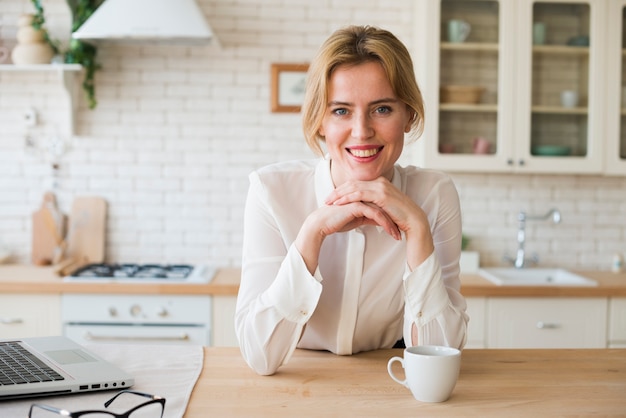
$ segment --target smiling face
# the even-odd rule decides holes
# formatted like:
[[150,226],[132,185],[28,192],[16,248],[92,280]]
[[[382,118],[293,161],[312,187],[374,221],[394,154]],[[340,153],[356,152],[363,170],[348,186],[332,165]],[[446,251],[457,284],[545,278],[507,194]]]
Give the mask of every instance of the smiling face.
[[404,142],[404,133],[410,130],[412,113],[409,107],[397,98],[382,66],[378,62],[372,61],[352,66],[344,65],[334,70],[329,81],[327,106],[319,132],[324,137],[331,160],[331,172],[334,184],[338,186],[348,180],[373,180],[381,176],[391,180],[393,173],[393,166],[402,153]]

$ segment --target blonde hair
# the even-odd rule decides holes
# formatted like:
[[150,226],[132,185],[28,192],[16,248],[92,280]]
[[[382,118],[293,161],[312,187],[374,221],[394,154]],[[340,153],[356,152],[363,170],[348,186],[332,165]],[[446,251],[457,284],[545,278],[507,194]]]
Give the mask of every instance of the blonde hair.
[[415,77],[412,60],[408,51],[402,42],[389,31],[370,26],[349,26],[336,31],[323,43],[308,69],[305,95],[302,108],[302,124],[306,142],[314,152],[323,155],[321,143],[325,140],[319,133],[327,105],[329,81],[334,70],[343,65],[356,65],[368,62],[380,62],[396,96],[412,110],[413,116],[410,134],[413,139],[417,139],[423,131],[424,117],[424,108],[423,99]]

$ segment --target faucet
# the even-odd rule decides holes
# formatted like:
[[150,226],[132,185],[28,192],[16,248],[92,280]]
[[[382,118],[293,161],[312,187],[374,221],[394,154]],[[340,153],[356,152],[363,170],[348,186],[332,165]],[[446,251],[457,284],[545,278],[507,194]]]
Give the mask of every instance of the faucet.
[[524,211],[520,211],[518,215],[518,225],[517,240],[518,246],[515,258],[505,256],[505,260],[513,263],[515,268],[520,269],[525,267],[527,261],[532,261],[537,262],[537,257],[536,255],[529,259],[526,258],[525,251],[526,233],[525,229],[526,221],[533,220],[546,220],[551,219],[554,224],[557,224],[561,222],[561,215],[558,209],[553,208],[543,216],[537,216],[535,215],[531,216],[527,215]]

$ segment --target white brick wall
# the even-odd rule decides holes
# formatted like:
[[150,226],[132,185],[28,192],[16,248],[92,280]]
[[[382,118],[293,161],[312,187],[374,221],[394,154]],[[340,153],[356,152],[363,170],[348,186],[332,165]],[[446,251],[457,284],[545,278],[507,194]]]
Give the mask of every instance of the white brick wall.
[[[98,51],[103,70],[97,73],[98,108],[89,111],[81,93],[76,116],[77,134],[70,153],[62,159],[57,194],[62,209],[68,213],[74,196],[101,195],[109,202],[107,257],[109,261],[209,262],[222,266],[237,266],[240,261],[242,233],[241,218],[250,171],[269,162],[313,156],[303,142],[298,115],[269,113],[269,70],[271,62],[301,62],[309,60],[325,37],[334,29],[348,23],[371,23],[392,30],[411,47],[413,1],[255,0],[198,0],[220,40],[221,46],[103,45]],[[516,214],[520,210],[542,214],[555,205],[563,212],[563,224],[528,223],[528,250],[540,252],[545,263],[592,268],[608,268],[613,252],[626,252],[626,179],[605,177],[454,174],[462,200],[465,230],[472,238],[472,248],[481,251],[483,262],[499,264],[503,253],[515,251]],[[25,150],[21,115],[26,107],[35,107],[42,121],[36,133],[43,138],[65,122],[68,103],[57,77],[51,74],[0,72],[0,243],[12,249],[23,263],[29,260],[31,233],[30,214],[37,209],[50,180],[50,165]],[[32,10],[30,0],[3,0],[0,4],[0,43],[11,44],[18,15]],[[43,0],[47,19],[56,37],[67,37],[69,15],[63,0]]]

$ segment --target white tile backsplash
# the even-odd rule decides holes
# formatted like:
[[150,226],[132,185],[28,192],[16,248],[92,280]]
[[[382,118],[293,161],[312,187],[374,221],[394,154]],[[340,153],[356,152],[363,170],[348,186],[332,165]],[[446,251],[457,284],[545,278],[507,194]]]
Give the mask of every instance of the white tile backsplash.
[[[71,151],[62,158],[57,196],[62,210],[68,213],[75,196],[100,195],[108,200],[107,257],[109,261],[209,262],[221,266],[236,266],[240,263],[243,209],[250,170],[275,161],[313,156],[303,141],[298,114],[274,114],[269,111],[269,71],[271,62],[307,62],[320,44],[335,28],[351,23],[380,25],[395,32],[411,49],[413,1],[403,0],[392,2],[368,1],[198,0],[220,41],[220,46],[140,45],[101,45],[98,57],[103,69],[96,74],[97,109],[89,110],[80,90],[76,115],[77,130]],[[570,267],[609,269],[613,252],[626,253],[626,180],[622,177],[581,176],[453,174],[461,197],[465,232],[472,237],[471,250],[479,251],[482,264],[500,264],[504,253],[514,254],[518,210],[541,214],[557,206],[564,216],[561,225],[529,221],[527,249],[539,253],[544,264],[564,264]],[[39,207],[41,197],[50,183],[51,169],[43,156],[28,153],[24,146],[26,131],[21,120],[24,108],[35,107],[39,117],[38,135],[49,135],[67,122],[68,101],[57,75],[35,72],[1,72],[0,83],[0,243],[9,246],[22,262],[29,262],[31,237],[30,214]],[[30,0],[3,0],[0,4],[0,43],[14,43],[16,17],[33,9]],[[69,13],[63,0],[44,0],[47,21],[57,37],[68,36]]]

